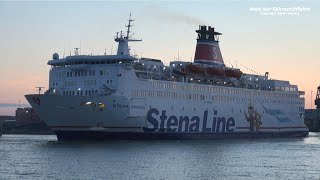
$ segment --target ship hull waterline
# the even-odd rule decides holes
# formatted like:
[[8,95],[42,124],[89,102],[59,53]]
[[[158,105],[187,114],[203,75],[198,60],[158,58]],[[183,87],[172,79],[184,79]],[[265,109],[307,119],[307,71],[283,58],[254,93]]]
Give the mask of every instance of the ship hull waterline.
[[[289,125],[280,127],[278,123],[273,126],[261,126],[259,131],[250,131],[250,126],[246,120],[235,117],[235,122],[227,121],[222,129],[220,129],[217,121],[215,130],[210,124],[214,118],[209,121],[210,113],[204,110],[204,114],[201,118],[201,114],[190,118],[189,126],[181,125],[185,129],[180,129],[178,124],[172,128],[162,128],[162,126],[168,127],[168,123],[172,124],[172,120],[165,125],[161,125],[160,113],[165,111],[159,111],[159,116],[156,116],[158,112],[157,108],[152,108],[139,117],[135,117],[125,110],[119,110],[119,106],[115,106],[114,102],[123,104],[123,107],[132,107],[133,105],[123,97],[117,96],[111,96],[100,98],[107,106],[107,108],[101,111],[97,107],[82,106],[83,102],[88,102],[91,98],[72,96],[66,97],[60,96],[31,94],[25,96],[29,102],[42,119],[56,134],[59,141],[72,140],[104,140],[127,139],[218,139],[260,138],[295,137],[305,137],[309,133],[306,127],[299,125]],[[191,123],[192,118],[200,116],[200,123],[202,127],[195,132]],[[155,123],[155,118],[159,118],[157,129],[152,129],[150,122]],[[210,132],[206,131],[204,127],[211,127]],[[205,125],[201,124],[204,120],[208,121]],[[67,114],[71,114],[68,118],[65,118]],[[169,110],[167,120],[169,121]],[[176,129],[175,132],[169,131]],[[268,122],[268,119],[263,120]]]
[[86,131],[55,131],[56,134],[59,141],[72,141],[101,140],[208,140],[231,139],[248,139],[271,138],[293,138],[306,137],[309,133],[305,131],[283,132],[277,133],[273,132],[265,133],[267,132],[260,133],[262,132],[254,133],[214,133],[216,134],[210,133],[148,133],[140,132],[142,133],[134,132],[108,132]]

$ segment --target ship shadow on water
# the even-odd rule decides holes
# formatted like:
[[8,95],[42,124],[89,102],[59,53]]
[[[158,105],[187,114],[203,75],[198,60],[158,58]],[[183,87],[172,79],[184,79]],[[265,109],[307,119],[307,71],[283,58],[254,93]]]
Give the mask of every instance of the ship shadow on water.
[[107,147],[109,145],[127,145],[128,147],[131,145],[163,145],[170,146],[170,145],[174,146],[181,145],[217,145],[230,144],[234,145],[241,144],[251,144],[258,143],[256,144],[271,143],[279,143],[283,142],[286,143],[290,142],[295,143],[293,142],[310,143],[320,143],[320,133],[311,133],[306,137],[282,138],[252,138],[230,139],[202,139],[180,140],[158,140],[146,139],[124,140],[70,140],[68,141],[50,140],[43,145],[51,147],[76,146],[103,146]]

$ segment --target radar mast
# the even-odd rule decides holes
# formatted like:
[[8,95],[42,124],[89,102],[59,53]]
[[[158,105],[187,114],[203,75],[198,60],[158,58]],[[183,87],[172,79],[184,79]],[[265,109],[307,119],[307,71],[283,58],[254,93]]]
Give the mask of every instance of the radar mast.
[[130,30],[133,25],[132,22],[135,20],[131,19],[131,12],[128,21],[128,25],[124,26],[127,27],[127,33],[125,37],[122,32],[122,31],[116,33],[115,41],[118,42],[118,46],[117,55],[130,55],[130,50],[128,44],[129,41],[143,41],[140,39],[131,39],[130,36]]

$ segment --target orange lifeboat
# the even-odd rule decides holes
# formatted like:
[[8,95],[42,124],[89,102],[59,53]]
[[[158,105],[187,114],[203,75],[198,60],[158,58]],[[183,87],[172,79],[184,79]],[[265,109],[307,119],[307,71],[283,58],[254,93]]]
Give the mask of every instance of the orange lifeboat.
[[224,75],[225,71],[223,68],[212,67],[208,67],[207,69],[206,67],[206,72],[211,75],[216,75],[220,76]]
[[189,65],[186,65],[186,70],[185,68],[186,72],[194,73],[203,74],[205,73],[205,69],[202,67],[195,65],[191,64],[187,64]]
[[239,79],[241,77],[242,73],[243,72],[238,69],[227,69],[225,70],[225,74],[227,77],[231,77]]
[[174,68],[173,73],[180,75],[186,75],[189,73],[185,72],[185,69],[183,68],[180,69],[175,69]]

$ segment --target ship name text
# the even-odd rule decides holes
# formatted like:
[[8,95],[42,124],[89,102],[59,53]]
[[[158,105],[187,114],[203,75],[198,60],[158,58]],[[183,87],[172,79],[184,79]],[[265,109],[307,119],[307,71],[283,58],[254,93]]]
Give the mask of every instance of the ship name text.
[[158,109],[153,108],[148,111],[147,116],[147,122],[152,125],[142,129],[146,132],[153,132],[157,131],[162,132],[195,132],[199,133],[232,132],[235,130],[235,121],[233,117],[228,118],[224,117],[217,117],[217,111],[214,112],[214,116],[212,119],[208,118],[208,112],[206,109],[203,114],[202,121],[199,116],[191,116],[193,117],[185,116],[174,116],[176,115],[167,116],[166,110],[162,110],[161,115]]

